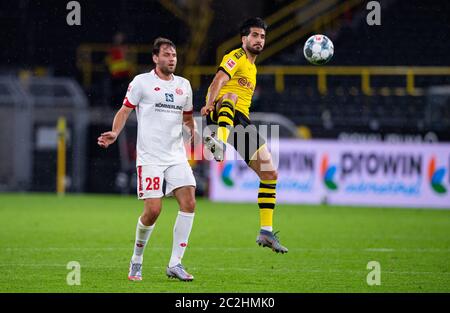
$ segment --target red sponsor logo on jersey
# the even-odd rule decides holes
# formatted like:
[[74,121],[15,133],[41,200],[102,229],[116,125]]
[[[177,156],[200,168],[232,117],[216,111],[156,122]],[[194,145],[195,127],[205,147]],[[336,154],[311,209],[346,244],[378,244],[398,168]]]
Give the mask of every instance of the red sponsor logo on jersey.
[[186,247],[187,245],[187,243],[180,243],[181,248],[182,247]]
[[247,84],[247,79],[245,78],[239,78],[238,82],[240,85],[245,87]]
[[239,78],[238,82],[241,86],[246,87],[253,91],[254,89],[254,87],[252,83],[246,80],[248,79],[245,78]]
[[155,91],[159,91],[161,89],[159,87],[155,87],[154,89]]
[[132,88],[132,86],[130,83],[127,89],[127,93],[128,91],[129,93]]
[[177,88],[176,91],[177,94],[179,95],[183,95],[183,90],[181,88]]
[[230,70],[233,69],[236,64],[236,63],[233,59],[229,59],[226,63],[226,65]]

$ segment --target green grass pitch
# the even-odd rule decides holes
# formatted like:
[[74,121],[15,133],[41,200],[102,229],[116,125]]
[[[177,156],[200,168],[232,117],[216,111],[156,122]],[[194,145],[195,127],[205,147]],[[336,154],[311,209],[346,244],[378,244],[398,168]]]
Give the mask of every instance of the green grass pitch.
[[[204,199],[198,199],[195,221],[183,264],[196,278],[190,283],[169,280],[164,273],[170,256],[173,225],[178,208],[174,199],[165,199],[162,212],[145,252],[142,282],[131,282],[127,280],[128,263],[132,252],[136,222],[144,204],[131,196],[70,195],[62,198],[46,194],[0,194],[0,292],[207,292],[450,292],[450,211],[292,205],[278,205],[274,217],[275,229],[280,231],[281,242],[289,248],[289,254],[281,255],[255,244],[259,223],[259,212],[256,204],[236,204],[214,203]],[[368,261],[378,261],[381,266],[381,286],[369,286],[366,281]],[[81,286],[70,286],[65,282],[69,270],[65,267],[72,260],[81,264]]]

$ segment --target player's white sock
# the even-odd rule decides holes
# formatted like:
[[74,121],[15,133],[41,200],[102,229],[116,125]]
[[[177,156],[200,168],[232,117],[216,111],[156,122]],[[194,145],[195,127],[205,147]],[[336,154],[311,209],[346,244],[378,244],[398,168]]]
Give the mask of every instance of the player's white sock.
[[188,239],[192,228],[194,216],[195,213],[188,213],[179,211],[174,227],[173,232],[173,241],[172,254],[169,263],[169,267],[172,267],[180,263],[183,256],[188,243]]
[[148,240],[154,228],[155,224],[150,226],[143,225],[139,217],[136,229],[136,237],[134,247],[134,252],[132,257],[132,261],[135,263],[142,263],[144,250]]
[[272,232],[273,231],[273,227],[271,226],[262,226],[261,229],[264,230]]

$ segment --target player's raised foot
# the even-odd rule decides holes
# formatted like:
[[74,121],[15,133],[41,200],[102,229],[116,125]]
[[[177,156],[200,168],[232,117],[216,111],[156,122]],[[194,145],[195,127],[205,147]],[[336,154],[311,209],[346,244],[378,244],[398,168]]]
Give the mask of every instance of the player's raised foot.
[[210,134],[212,135],[205,136],[204,140],[204,144],[207,148],[213,155],[215,160],[219,162],[223,161],[224,160],[224,156],[226,149],[226,144],[219,140],[215,138],[214,137],[214,133]]
[[185,270],[182,264],[178,264],[172,267],[167,267],[166,272],[166,273],[169,278],[176,278],[182,281],[191,281],[195,278]]
[[130,264],[128,276],[128,279],[131,281],[141,281],[142,279],[142,263],[133,263],[133,261],[131,261]]
[[280,244],[279,239],[276,234],[279,232],[277,232],[273,233],[273,232],[265,230],[260,230],[260,232],[257,238],[256,243],[261,246],[271,248],[274,252],[281,253],[283,254],[288,252],[288,249]]

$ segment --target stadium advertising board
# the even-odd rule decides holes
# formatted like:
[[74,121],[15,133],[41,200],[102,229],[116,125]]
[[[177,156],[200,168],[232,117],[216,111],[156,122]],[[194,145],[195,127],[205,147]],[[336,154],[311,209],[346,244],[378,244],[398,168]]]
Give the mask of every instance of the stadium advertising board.
[[[428,208],[450,208],[450,144],[348,143],[333,141],[304,141],[288,139],[270,142],[270,146],[279,174],[277,190],[277,203],[324,203],[345,205],[390,206]],[[227,158],[223,163],[211,162],[210,198],[215,201],[252,202],[256,201],[259,180],[255,173],[245,165],[244,161],[236,156],[233,149],[227,149]]]

